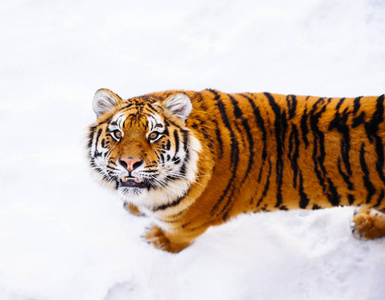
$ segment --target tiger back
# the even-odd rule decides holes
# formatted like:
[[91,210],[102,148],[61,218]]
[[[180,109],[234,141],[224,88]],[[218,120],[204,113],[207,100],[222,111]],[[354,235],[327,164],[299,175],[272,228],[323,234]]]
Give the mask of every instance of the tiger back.
[[378,97],[328,98],[260,93],[227,94],[214,90],[205,90],[201,92],[183,91],[167,91],[124,100],[109,90],[102,89],[97,92],[94,99],[94,109],[98,116],[97,122],[90,127],[89,146],[89,156],[91,165],[101,177],[102,181],[108,183],[118,190],[124,202],[133,213],[150,215],[157,224],[148,230],[144,237],[156,247],[171,252],[178,252],[188,246],[210,226],[221,224],[241,213],[295,209],[316,209],[344,205],[364,207],[354,217],[356,234],[370,239],[385,235],[385,215],[379,212],[385,208],[384,141],[385,130],[384,119],[384,95]]

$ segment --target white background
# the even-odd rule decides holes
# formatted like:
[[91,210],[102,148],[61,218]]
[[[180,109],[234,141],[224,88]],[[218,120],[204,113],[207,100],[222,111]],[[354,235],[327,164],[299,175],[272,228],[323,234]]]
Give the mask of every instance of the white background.
[[385,240],[359,241],[350,235],[351,208],[339,208],[313,212],[299,211],[241,216],[226,225],[210,229],[189,248],[176,255],[155,250],[140,238],[150,220],[128,215],[116,194],[99,187],[90,177],[84,149],[88,125],[96,119],[90,106],[93,95],[98,88],[109,88],[125,98],[168,89],[200,90],[211,87],[226,92],[254,92],[291,93],[321,96],[383,95],[385,88],[385,0],[312,0],[169,1],[3,0],[0,5],[0,240],[0,299],[14,300],[123,299],[361,299],[385,299]]

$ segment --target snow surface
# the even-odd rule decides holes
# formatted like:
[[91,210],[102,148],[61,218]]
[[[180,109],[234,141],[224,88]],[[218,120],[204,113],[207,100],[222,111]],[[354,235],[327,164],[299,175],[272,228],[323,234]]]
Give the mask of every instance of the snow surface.
[[90,177],[84,150],[87,127],[95,118],[91,106],[92,95],[98,88],[109,88],[126,98],[150,92],[171,89],[200,90],[211,87],[227,92],[265,92],[307,94],[325,96],[379,95],[385,92],[385,0],[299,0],[173,1],[17,0],[2,0],[0,7],[1,68],[0,73],[1,100],[0,111],[1,142],[0,151],[0,299],[27,300],[214,299],[312,299],[385,300],[385,240],[357,241],[350,233],[352,208],[338,208],[319,211],[298,211],[244,215],[220,227],[211,228],[190,247],[176,255],[155,250],[140,238],[151,220],[128,215],[116,194],[99,187]]

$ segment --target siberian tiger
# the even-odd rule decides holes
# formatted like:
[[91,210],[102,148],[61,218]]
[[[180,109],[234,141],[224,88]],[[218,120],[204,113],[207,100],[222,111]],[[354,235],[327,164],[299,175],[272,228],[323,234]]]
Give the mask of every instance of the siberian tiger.
[[93,102],[93,107],[98,119],[89,129],[89,158],[91,166],[101,176],[102,181],[114,187],[132,213],[152,216],[156,224],[146,232],[145,239],[157,248],[171,252],[178,252],[187,247],[210,226],[221,224],[241,213],[295,209],[317,209],[335,206],[362,206],[353,217],[355,234],[366,239],[374,239],[385,235],[385,209],[384,143],[385,139],[384,97],[326,98],[259,93],[228,94],[209,89],[200,92],[186,91],[169,91],[149,94],[125,100],[109,90],[101,89],[96,92]]

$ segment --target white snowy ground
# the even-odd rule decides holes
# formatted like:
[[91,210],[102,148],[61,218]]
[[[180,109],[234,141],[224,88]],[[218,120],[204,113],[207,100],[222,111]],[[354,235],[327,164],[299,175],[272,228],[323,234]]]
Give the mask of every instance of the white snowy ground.
[[210,229],[189,248],[176,255],[161,252],[146,244],[140,237],[150,220],[132,216],[125,212],[117,195],[100,187],[91,180],[83,148],[88,124],[95,120],[90,104],[94,93],[100,87],[110,88],[125,98],[159,90],[216,88],[228,92],[268,92],[337,96],[379,95],[385,92],[385,1],[381,0],[294,0],[176,1],[2,0],[0,7],[0,128],[1,136],[0,159],[0,299],[20,300],[225,299],[312,299],[385,300],[385,239],[365,242],[357,240],[350,234],[351,208],[339,208],[320,211],[296,211],[242,216],[225,225]]

